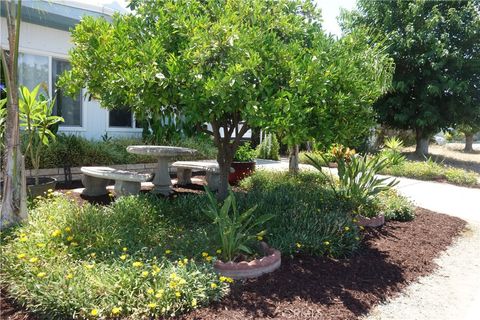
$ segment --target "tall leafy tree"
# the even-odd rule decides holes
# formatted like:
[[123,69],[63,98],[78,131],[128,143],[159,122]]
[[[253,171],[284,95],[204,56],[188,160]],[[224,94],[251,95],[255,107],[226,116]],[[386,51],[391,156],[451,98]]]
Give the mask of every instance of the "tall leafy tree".
[[417,142],[416,151],[419,155],[426,155],[428,151],[428,142],[431,135],[443,128],[454,125],[457,119],[470,112],[473,106],[471,92],[478,90],[477,80],[480,49],[480,2],[476,0],[454,1],[401,1],[397,0],[383,1],[358,0],[358,10],[344,16],[343,27],[347,31],[366,26],[387,39],[388,49],[396,64],[392,91],[376,103],[375,107],[379,113],[381,122],[398,128],[415,130]]
[[24,163],[20,145],[19,120],[18,79],[17,71],[18,61],[18,51],[20,31],[21,15],[21,0],[16,1],[10,0],[5,3],[9,50],[0,49],[1,54],[3,73],[5,77],[7,94],[6,103],[6,116],[4,137],[5,141],[5,153],[3,159],[4,163],[2,174],[3,182],[0,223],[0,230],[25,218],[27,214],[26,201],[26,189],[25,182]]
[[[85,18],[72,33],[76,47],[70,52],[72,69],[62,77],[61,84],[72,93],[85,86],[90,93],[99,98],[104,107],[111,109],[121,106],[130,106],[139,117],[147,117],[167,111],[181,116],[213,136],[218,152],[217,158],[221,177],[219,196],[223,198],[227,193],[229,168],[241,139],[252,125],[283,133],[284,141],[292,147],[310,138],[316,127],[316,134],[331,126],[332,120],[342,124],[342,116],[326,112],[355,95],[371,102],[379,96],[370,94],[388,82],[388,72],[384,75],[382,67],[389,61],[373,46],[361,46],[352,38],[342,44],[325,35],[321,27],[321,15],[311,0],[144,0],[130,2],[134,12],[126,15],[116,15],[111,24],[102,19]],[[357,86],[352,94],[352,86],[341,81],[347,77],[360,78],[361,72],[369,74],[362,83],[380,79],[373,88]],[[353,114],[361,115],[358,111],[370,113],[360,108],[363,103],[350,104],[351,110],[336,110],[354,124]],[[342,48],[357,53],[355,62],[350,64]],[[360,48],[370,51],[372,68],[359,57],[365,54]],[[333,55],[343,55],[341,63],[336,61]],[[330,94],[331,90],[341,92],[336,96]],[[205,123],[211,124],[211,130],[207,130]],[[355,75],[348,74],[353,70],[357,71]]]

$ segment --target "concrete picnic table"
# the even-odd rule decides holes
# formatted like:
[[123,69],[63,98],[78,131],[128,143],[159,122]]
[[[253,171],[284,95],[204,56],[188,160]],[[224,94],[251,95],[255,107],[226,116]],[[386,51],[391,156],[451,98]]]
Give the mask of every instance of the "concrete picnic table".
[[158,159],[157,165],[155,169],[155,175],[153,181],[154,186],[153,193],[159,193],[167,196],[172,193],[172,185],[169,173],[169,162],[173,161],[180,156],[193,155],[198,151],[193,149],[179,147],[167,146],[145,145],[138,145],[136,146],[128,146],[126,150],[130,153],[144,155],[149,155]]

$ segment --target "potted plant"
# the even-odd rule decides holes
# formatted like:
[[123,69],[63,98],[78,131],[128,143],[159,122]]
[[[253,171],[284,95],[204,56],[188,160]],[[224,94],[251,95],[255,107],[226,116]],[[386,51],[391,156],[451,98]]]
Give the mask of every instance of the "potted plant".
[[39,177],[39,171],[41,156],[41,152],[44,147],[49,145],[50,141],[55,140],[55,134],[50,130],[51,126],[64,121],[62,117],[52,115],[55,99],[48,99],[42,95],[37,99],[38,92],[40,88],[40,84],[31,91],[25,86],[20,86],[19,112],[20,123],[27,142],[25,154],[29,155],[33,169],[33,178],[27,178],[27,186],[29,195],[33,197],[42,195],[50,189],[54,189],[56,184],[56,179],[49,177]]
[[255,161],[256,151],[251,146],[249,142],[247,142],[239,147],[236,152],[231,166],[235,171],[229,174],[229,183],[233,185],[237,184],[240,180],[251,174],[255,169]]
[[251,208],[242,213],[239,212],[234,194],[230,189],[228,197],[224,200],[222,204],[218,203],[216,198],[208,188],[205,188],[209,199],[209,205],[204,212],[211,219],[216,228],[218,244],[221,249],[220,260],[215,261],[214,268],[216,272],[230,278],[236,279],[253,278],[275,270],[280,267],[281,261],[281,255],[279,251],[270,247],[264,242],[258,241],[258,235],[266,233],[263,231],[259,233],[255,230],[261,227],[264,223],[273,218],[273,214],[267,214],[256,217],[253,214],[257,206]]

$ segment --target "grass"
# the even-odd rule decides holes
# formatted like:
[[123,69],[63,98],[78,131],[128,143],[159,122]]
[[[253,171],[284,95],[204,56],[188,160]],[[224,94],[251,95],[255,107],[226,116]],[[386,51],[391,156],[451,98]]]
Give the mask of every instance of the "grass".
[[479,185],[479,175],[474,172],[456,168],[449,167],[430,160],[429,161],[419,162],[411,161],[407,160],[400,164],[391,166],[383,170],[381,173],[394,176],[399,176],[423,180],[445,180],[450,183],[458,185],[471,187]]

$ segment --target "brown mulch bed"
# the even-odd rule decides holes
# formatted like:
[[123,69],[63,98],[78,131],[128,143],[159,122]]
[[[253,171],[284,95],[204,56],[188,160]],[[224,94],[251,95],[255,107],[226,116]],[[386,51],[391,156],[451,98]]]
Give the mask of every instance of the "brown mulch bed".
[[[273,273],[254,280],[238,281],[232,286],[231,293],[221,301],[206,308],[199,309],[181,318],[186,320],[215,319],[309,319],[355,319],[367,313],[375,305],[396,294],[411,282],[432,272],[436,267],[433,260],[452,243],[455,238],[464,229],[466,222],[460,219],[418,208],[416,220],[409,222],[389,222],[380,229],[368,229],[361,248],[352,258],[339,260],[329,258],[304,256],[298,257],[283,257],[281,268]],[[37,320],[35,316],[29,314],[4,296],[3,291],[0,300],[1,319],[23,320]]]

